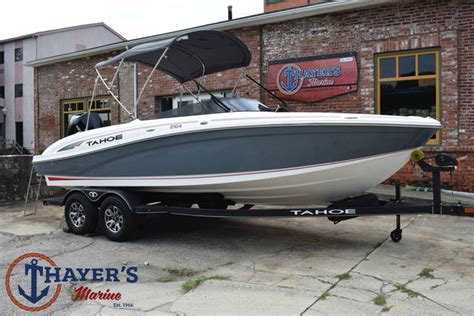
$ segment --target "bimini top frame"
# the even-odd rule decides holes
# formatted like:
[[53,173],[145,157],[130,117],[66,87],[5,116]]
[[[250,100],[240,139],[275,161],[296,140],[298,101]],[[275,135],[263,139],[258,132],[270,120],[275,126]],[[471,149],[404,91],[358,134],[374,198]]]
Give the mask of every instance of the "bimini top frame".
[[[130,112],[120,101],[118,97],[111,91],[122,65],[125,61],[132,62],[138,62],[153,67],[139,94],[134,101],[134,110],[138,103],[155,70],[159,69],[176,79],[183,87],[187,89],[183,84],[188,81],[194,81],[198,88],[208,91],[195,79],[203,76],[225,70],[246,67],[250,64],[251,54],[246,45],[239,39],[229,34],[216,31],[196,31],[171,39],[137,46],[107,60],[99,63],[95,67],[98,75],[96,79],[90,105],[95,97],[96,88],[99,81],[103,83],[109,93],[130,116],[134,118],[134,111]],[[104,67],[119,61],[119,65],[111,82],[107,83],[99,70]],[[225,105],[218,101],[224,108]],[[89,122],[85,124],[88,128]]]
[[[206,75],[221,71],[248,66],[251,59],[251,55],[246,45],[239,39],[229,34],[216,31],[199,31],[188,33],[176,38],[163,41],[145,44],[134,47],[116,56],[97,64],[96,69],[101,68],[115,62],[124,61],[122,60],[137,62],[157,67],[174,78],[181,83]],[[161,57],[168,50],[167,58],[156,65]]]

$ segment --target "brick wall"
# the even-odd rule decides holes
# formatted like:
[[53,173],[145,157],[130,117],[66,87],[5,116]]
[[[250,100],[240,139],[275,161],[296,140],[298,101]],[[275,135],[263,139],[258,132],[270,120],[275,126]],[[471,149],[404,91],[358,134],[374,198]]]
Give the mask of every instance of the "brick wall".
[[[461,169],[443,181],[455,184],[454,189],[474,191],[474,72],[474,3],[470,1],[406,1],[398,4],[390,4],[369,9],[319,16],[256,27],[237,29],[230,32],[248,44],[252,54],[252,62],[247,72],[265,84],[269,61],[290,58],[344,52],[356,52],[359,70],[358,91],[318,102],[310,103],[289,102],[290,107],[299,111],[328,111],[374,113],[374,56],[379,53],[435,47],[440,47],[442,79],[441,92],[442,120],[442,145],[425,147],[428,154],[441,151],[451,153],[464,158]],[[59,137],[59,103],[61,99],[86,96],[90,96],[95,78],[94,64],[110,55],[103,55],[38,68],[36,72],[37,78],[36,101],[38,138],[36,142],[40,148],[44,148]],[[179,95],[179,85],[168,76],[158,72],[154,76],[139,105],[139,117],[154,113],[155,97]],[[237,70],[210,75],[202,81],[211,91],[231,89],[241,73]],[[408,164],[390,180],[398,180],[404,183],[412,182],[426,184],[430,180],[418,169]],[[241,97],[260,98],[269,105],[275,105],[274,101],[248,80],[243,80],[238,92]],[[131,65],[128,74],[121,75],[115,89],[121,96],[132,102]],[[151,68],[138,65],[138,92],[142,86]],[[128,119],[115,103],[114,123]],[[106,73],[110,80],[113,69],[107,69]],[[103,89],[98,94],[106,94]]]
[[459,141],[461,146],[474,146],[474,59],[474,2],[466,1],[459,5],[458,12],[459,18],[458,33],[459,35],[457,45],[459,50],[458,59],[459,82],[458,86],[459,100],[459,110],[461,115],[459,115]]
[[264,3],[264,13],[269,12],[281,10],[296,7],[305,5],[309,4],[309,0],[289,0],[269,1],[265,0]]
[[[262,77],[265,83],[269,61],[298,57],[345,52],[356,52],[359,70],[358,91],[318,102],[310,103],[289,102],[289,106],[299,111],[325,111],[374,113],[375,108],[374,95],[374,56],[379,53],[435,47],[441,47],[441,61],[442,77],[441,92],[442,124],[442,145],[425,147],[428,153],[442,151],[454,154],[459,157],[465,157],[460,170],[444,181],[454,184],[455,189],[474,191],[474,103],[473,98],[474,86],[473,82],[474,56],[474,3],[466,1],[413,1],[399,4],[391,4],[371,9],[320,16],[264,26],[262,30]],[[409,164],[390,180],[397,180],[403,183],[412,182],[428,184],[430,178]],[[264,102],[272,103],[265,95]]]
[[[36,152],[41,151],[60,138],[60,106],[61,100],[68,99],[88,97],[92,95],[95,80],[97,75],[94,68],[95,64],[110,57],[110,55],[101,55],[92,57],[74,60],[45,66],[36,68],[35,73],[36,78],[35,83],[35,100]],[[133,102],[133,80],[132,65],[124,65],[121,74],[116,81],[112,89],[114,93],[118,93],[122,101],[131,111]],[[127,114],[121,109],[117,102],[112,101],[112,124],[117,124],[125,121],[129,119]],[[105,80],[109,83],[112,79],[117,65],[113,65],[101,70]],[[99,84],[95,95],[107,95],[107,91],[103,84]]]
[[269,1],[265,0],[264,3],[264,11],[265,13],[275,11],[292,8],[306,5],[310,4],[314,4],[318,3],[327,2],[326,0],[287,0]]

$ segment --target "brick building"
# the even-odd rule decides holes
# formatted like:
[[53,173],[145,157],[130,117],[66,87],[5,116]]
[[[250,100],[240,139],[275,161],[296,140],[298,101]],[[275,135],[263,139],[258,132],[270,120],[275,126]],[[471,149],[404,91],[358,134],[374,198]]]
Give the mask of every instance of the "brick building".
[[[335,54],[348,54],[355,57],[357,70],[356,89],[325,99],[311,102],[287,101],[291,108],[300,111],[327,111],[403,115],[433,116],[442,122],[443,129],[425,148],[426,153],[447,152],[463,158],[459,172],[445,178],[446,185],[458,190],[474,191],[474,22],[474,3],[470,1],[401,1],[331,2],[265,0],[265,13],[169,33],[38,60],[28,63],[34,68],[37,80],[35,90],[36,150],[40,151],[64,135],[64,131],[69,115],[84,110],[95,79],[94,65],[130,46],[173,37],[192,30],[211,29],[229,32],[237,36],[247,44],[253,56],[247,72],[266,86],[271,86],[270,66],[278,61],[316,59]],[[138,117],[185,104],[178,103],[179,87],[169,76],[157,73],[138,107]],[[114,88],[126,104],[132,105],[133,96],[140,90],[150,69],[142,65],[129,64],[121,74]],[[99,97],[93,107],[108,124],[116,124],[129,119],[104,90],[99,89]],[[204,79],[204,83],[210,90],[224,95],[231,90],[241,72],[235,70],[211,75]],[[424,184],[430,181],[428,177],[410,163],[392,178],[407,183]],[[248,80],[243,80],[237,92],[241,96],[257,98],[270,105],[276,103]],[[113,72],[111,68],[106,70],[110,81]]]

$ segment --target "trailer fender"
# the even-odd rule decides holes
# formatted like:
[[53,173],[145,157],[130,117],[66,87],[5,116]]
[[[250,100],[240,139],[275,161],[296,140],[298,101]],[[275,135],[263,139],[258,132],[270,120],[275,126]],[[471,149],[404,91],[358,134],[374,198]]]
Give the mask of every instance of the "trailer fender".
[[117,189],[105,188],[75,188],[68,191],[64,197],[61,205],[65,205],[68,198],[72,193],[79,192],[85,196],[88,200],[98,207],[105,198],[109,196],[116,196],[123,200],[127,205],[132,212],[135,212],[135,206],[142,204],[142,200],[138,194],[129,191]]

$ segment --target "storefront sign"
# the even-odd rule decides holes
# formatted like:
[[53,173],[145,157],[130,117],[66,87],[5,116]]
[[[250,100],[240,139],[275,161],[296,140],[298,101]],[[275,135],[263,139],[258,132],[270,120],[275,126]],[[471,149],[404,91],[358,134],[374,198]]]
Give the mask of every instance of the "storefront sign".
[[357,65],[356,58],[354,53],[344,53],[342,54],[318,56],[286,60],[274,61],[269,63],[268,78],[268,89],[273,92],[281,99],[305,102],[311,102],[318,101],[339,95],[357,91]]

